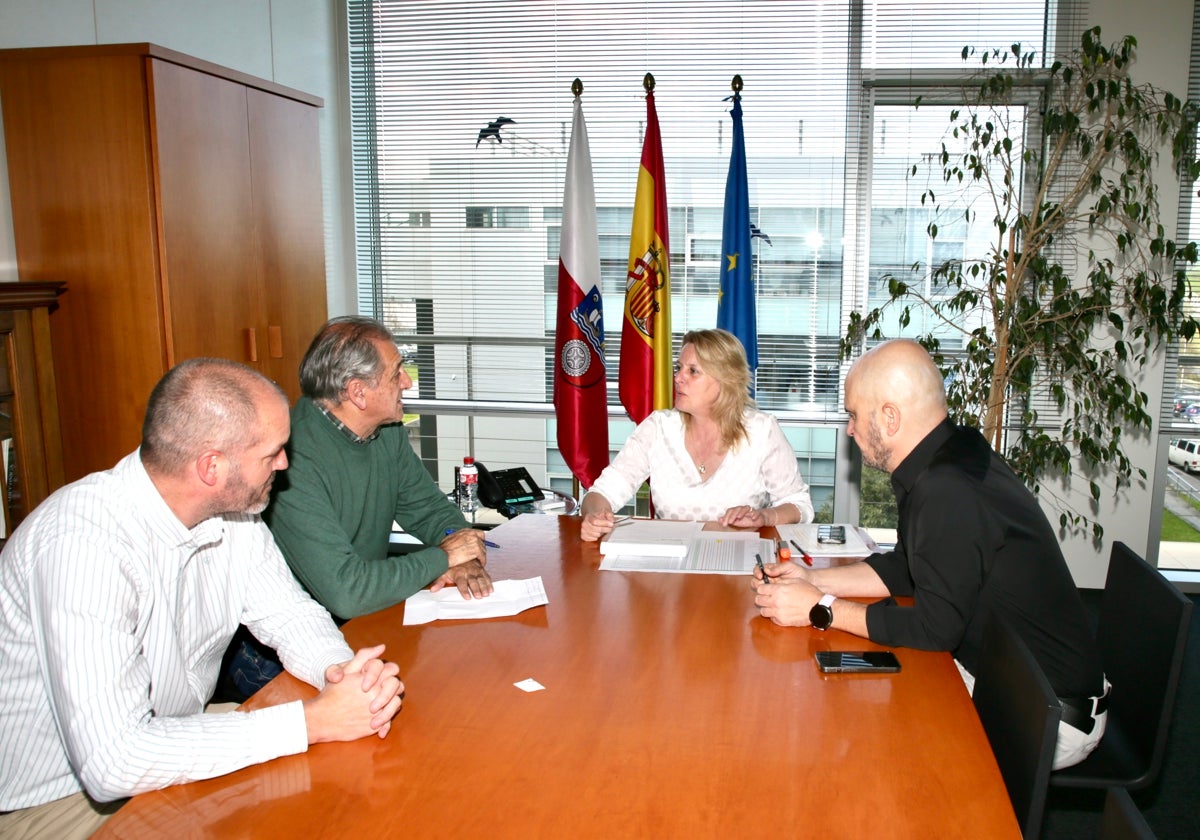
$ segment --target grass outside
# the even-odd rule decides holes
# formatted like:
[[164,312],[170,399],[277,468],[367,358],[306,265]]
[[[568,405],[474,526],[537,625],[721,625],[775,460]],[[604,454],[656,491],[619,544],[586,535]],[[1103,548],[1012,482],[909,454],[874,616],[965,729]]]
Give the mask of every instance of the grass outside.
[[1184,520],[1169,511],[1164,511],[1163,516],[1162,530],[1160,540],[1164,542],[1200,542],[1200,533]]

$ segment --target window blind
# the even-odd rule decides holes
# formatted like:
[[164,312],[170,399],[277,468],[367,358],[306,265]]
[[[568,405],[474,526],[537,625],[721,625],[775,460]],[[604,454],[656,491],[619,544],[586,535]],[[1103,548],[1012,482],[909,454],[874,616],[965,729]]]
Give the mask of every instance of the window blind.
[[759,332],[758,402],[768,410],[816,420],[841,416],[839,343],[850,309],[865,304],[871,278],[927,249],[918,197],[901,173],[935,144],[937,126],[894,98],[877,113],[867,83],[894,75],[926,78],[963,72],[962,47],[1043,46],[1056,23],[1043,0],[812,0],[808,2],[626,2],[484,2],[349,0],[355,201],[360,309],[384,319],[418,364],[421,399],[549,404],[562,192],[571,116],[571,80],[581,78],[597,197],[610,397],[614,405],[632,206],[645,123],[643,74],[652,72],[664,150],[669,219],[673,334],[715,326],[724,188],[729,161],[731,77],[741,76],[752,221],[765,236],[754,240]]
[[[1168,348],[1160,415],[1163,429],[1175,436],[1188,437],[1200,437],[1200,415],[1188,411],[1189,406],[1200,405],[1200,337],[1189,342],[1179,341]],[[1197,185],[1183,180],[1179,196],[1178,239],[1183,242],[1200,240],[1200,203],[1196,196]],[[1188,98],[1195,103],[1200,100],[1200,3],[1194,12],[1189,70]],[[1185,310],[1194,317],[1200,316],[1200,271],[1193,267],[1190,272],[1192,296],[1185,301]]]

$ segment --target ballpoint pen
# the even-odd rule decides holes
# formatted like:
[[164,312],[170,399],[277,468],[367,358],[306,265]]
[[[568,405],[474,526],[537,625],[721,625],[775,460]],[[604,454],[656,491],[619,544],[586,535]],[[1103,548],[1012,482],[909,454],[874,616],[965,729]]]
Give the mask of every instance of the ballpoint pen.
[[756,553],[755,558],[757,567],[761,573],[764,583],[769,584],[772,582],[766,573],[761,556],[760,554]]
[[791,551],[787,544],[784,540],[781,539],[777,541],[777,554],[779,562],[788,562],[791,558]]
[[792,544],[800,554],[805,564],[811,567],[813,564],[813,558],[794,540],[790,540]]
[[[484,539],[485,546],[492,548],[502,548],[499,545],[491,541]],[[445,535],[448,536],[454,534],[457,530],[451,528],[445,530]]]

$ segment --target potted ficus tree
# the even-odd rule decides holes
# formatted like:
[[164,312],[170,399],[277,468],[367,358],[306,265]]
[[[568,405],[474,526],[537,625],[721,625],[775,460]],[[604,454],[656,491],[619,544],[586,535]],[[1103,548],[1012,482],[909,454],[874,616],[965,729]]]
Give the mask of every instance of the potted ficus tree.
[[[1173,162],[1176,174],[1190,184],[1200,173],[1194,150],[1196,106],[1154,86],[1136,84],[1131,76],[1137,42],[1132,36],[1106,46],[1097,27],[1084,33],[1079,47],[1047,69],[1019,45],[980,53],[964,48],[963,59],[982,62],[965,88],[964,105],[954,107],[940,152],[911,167],[909,178],[928,177],[920,202],[929,214],[926,235],[935,241],[949,219],[983,232],[987,244],[976,253],[887,275],[885,292],[863,311],[852,311],[841,349],[845,359],[872,340],[905,335],[919,339],[931,352],[947,377],[948,398],[954,420],[975,425],[1034,491],[1046,494],[1048,477],[1081,476],[1089,486],[1083,502],[1051,489],[1063,531],[1088,529],[1097,541],[1104,531],[1096,516],[1103,484],[1118,490],[1147,474],[1126,455],[1125,435],[1149,433],[1154,409],[1137,378],[1139,369],[1173,342],[1192,338],[1199,326],[1182,305],[1189,295],[1188,267],[1197,261],[1197,243],[1175,241],[1160,225],[1159,202],[1177,200],[1178,180],[1161,187],[1154,181],[1160,159]],[[1015,101],[1032,91],[1034,106],[1021,112],[1019,133],[1012,132]]]

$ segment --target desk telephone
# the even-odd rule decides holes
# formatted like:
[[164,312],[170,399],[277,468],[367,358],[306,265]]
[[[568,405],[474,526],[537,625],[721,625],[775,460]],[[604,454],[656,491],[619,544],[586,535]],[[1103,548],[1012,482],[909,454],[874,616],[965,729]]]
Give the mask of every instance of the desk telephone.
[[523,504],[543,500],[544,496],[525,467],[517,467],[500,470],[490,470],[477,460],[478,473],[478,498],[483,505],[496,509],[500,509],[507,505]]

